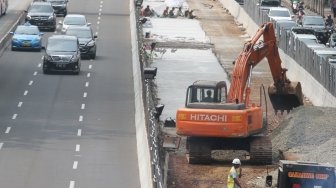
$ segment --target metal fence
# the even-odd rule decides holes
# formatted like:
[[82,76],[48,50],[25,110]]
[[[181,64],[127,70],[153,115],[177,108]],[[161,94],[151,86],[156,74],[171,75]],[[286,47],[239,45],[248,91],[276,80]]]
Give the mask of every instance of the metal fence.
[[[322,85],[334,96],[336,96],[336,63],[334,67],[329,63],[327,59],[315,53],[313,49],[307,47],[307,45],[299,40],[294,40],[294,38],[290,32],[282,31],[280,33],[286,33],[280,36],[278,40],[278,47],[281,49],[301,66]],[[269,17],[265,11],[261,11],[257,5],[258,0],[249,0],[244,2],[243,8],[255,22],[256,24],[261,25],[266,22],[270,21]],[[305,0],[305,4],[311,7],[318,8],[325,0]],[[336,49],[335,54],[336,56]]]
[[155,116],[157,112],[155,107],[156,105],[154,93],[156,93],[152,91],[155,87],[155,83],[151,80],[144,78],[143,69],[150,66],[151,60],[147,53],[145,48],[143,34],[142,25],[140,19],[140,8],[136,6],[136,18],[137,22],[136,22],[138,45],[139,49],[139,59],[141,71],[142,73],[141,78],[143,81],[143,96],[145,116],[146,122],[146,126],[148,134],[148,140],[150,151],[151,168],[153,176],[152,179],[153,187],[158,188],[164,188],[164,181],[163,170],[164,162],[162,159],[164,154],[160,148],[161,144],[161,139],[160,135],[161,135],[160,127]]

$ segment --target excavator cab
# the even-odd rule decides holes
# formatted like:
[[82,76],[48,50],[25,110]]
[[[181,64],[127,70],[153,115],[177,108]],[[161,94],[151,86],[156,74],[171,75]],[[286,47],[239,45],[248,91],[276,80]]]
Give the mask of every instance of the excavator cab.
[[195,82],[191,85],[188,87],[187,91],[186,102],[185,106],[188,107],[192,106],[194,104],[205,104],[209,103],[213,104],[218,103],[224,103],[226,102],[227,94],[227,90],[226,83],[223,81],[218,81],[220,82],[214,81],[207,81],[201,80]]

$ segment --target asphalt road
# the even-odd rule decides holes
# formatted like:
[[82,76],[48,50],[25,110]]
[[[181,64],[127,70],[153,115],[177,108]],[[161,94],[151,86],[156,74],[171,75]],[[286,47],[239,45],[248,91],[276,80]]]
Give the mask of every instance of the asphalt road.
[[[129,1],[121,0],[94,1],[90,0],[70,0],[68,13],[76,13],[85,14],[93,29],[98,35],[97,59],[93,60],[82,60],[82,69],[80,75],[56,74],[46,75],[42,73],[41,62],[42,52],[11,51],[9,45],[4,51],[0,58],[0,187],[13,188],[47,188],[77,187],[84,188],[123,187],[127,188],[140,187],[137,159],[134,119],[134,100],[132,72],[129,13]],[[7,23],[6,28],[20,12],[11,5],[7,15],[0,18],[0,22]],[[45,32],[44,39],[55,33]],[[21,6],[21,1],[12,1]],[[2,25],[1,36],[6,26]]]

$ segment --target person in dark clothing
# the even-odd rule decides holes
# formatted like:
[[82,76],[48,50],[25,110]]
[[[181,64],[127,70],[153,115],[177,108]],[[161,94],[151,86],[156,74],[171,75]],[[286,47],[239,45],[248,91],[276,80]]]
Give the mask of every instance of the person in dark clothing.
[[153,13],[152,12],[149,5],[146,5],[148,6],[144,9],[143,14],[145,17],[151,17]]
[[168,17],[171,18],[175,18],[176,17],[174,13],[175,8],[173,7],[169,12]]
[[334,25],[333,18],[332,20],[330,13],[327,17],[326,22],[325,20],[326,26],[328,26],[332,27]]
[[169,13],[169,9],[168,5],[164,11],[163,10],[162,17],[168,17]]

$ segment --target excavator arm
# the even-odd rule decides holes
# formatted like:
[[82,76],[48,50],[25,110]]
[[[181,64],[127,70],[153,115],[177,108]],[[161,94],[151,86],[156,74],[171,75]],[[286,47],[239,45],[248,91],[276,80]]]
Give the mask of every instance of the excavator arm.
[[[295,107],[302,105],[303,100],[300,82],[290,82],[286,76],[287,69],[281,67],[281,61],[276,43],[276,40],[274,32],[273,24],[270,22],[262,25],[258,30],[255,36],[245,44],[243,51],[239,55],[235,62],[235,66],[232,73],[231,84],[228,94],[228,102],[245,103],[248,107],[249,101],[250,88],[248,79],[250,78],[252,69],[264,58],[266,57],[269,65],[274,82],[268,89],[268,91],[273,107],[276,111],[280,110],[281,111],[287,110],[288,111]],[[263,36],[264,41],[258,40]]]

